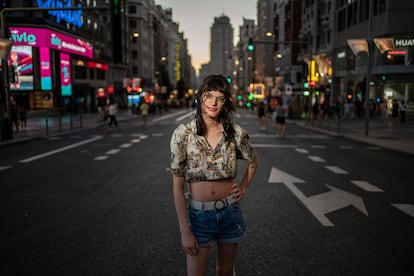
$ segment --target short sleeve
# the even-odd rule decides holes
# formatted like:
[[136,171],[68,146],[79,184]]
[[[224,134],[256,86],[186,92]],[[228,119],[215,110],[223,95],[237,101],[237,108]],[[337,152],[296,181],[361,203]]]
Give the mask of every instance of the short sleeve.
[[254,167],[257,165],[257,155],[252,145],[251,144],[247,131],[239,126],[235,126],[236,134],[236,138],[237,148],[238,150],[241,154],[242,158],[246,160],[249,166]]
[[185,133],[183,130],[183,127],[179,126],[173,133],[170,141],[171,159],[171,172],[176,175],[180,176],[184,176],[187,156],[186,151],[185,144],[183,140]]

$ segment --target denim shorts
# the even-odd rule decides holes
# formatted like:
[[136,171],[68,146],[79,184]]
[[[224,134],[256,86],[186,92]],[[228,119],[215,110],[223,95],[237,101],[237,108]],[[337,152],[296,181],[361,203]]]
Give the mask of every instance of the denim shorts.
[[190,229],[197,240],[200,247],[207,247],[211,242],[228,243],[238,243],[245,239],[247,232],[247,228],[242,216],[241,206],[239,202],[236,202],[220,210],[200,210],[189,207],[188,210],[188,217]]

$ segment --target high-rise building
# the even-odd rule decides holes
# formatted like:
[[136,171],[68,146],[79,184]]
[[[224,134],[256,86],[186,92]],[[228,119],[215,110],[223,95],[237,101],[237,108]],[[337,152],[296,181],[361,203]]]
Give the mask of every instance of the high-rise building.
[[211,28],[210,53],[211,61],[210,67],[211,73],[218,74],[222,74],[228,76],[232,76],[233,68],[233,29],[228,16],[222,15],[214,18],[214,22]]

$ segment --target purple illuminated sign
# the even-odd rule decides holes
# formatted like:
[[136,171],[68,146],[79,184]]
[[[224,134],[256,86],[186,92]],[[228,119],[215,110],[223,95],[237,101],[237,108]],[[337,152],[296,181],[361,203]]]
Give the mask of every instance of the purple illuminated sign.
[[50,49],[46,47],[40,47],[39,51],[40,67],[40,71],[41,83],[40,81],[41,86],[41,90],[51,90],[52,88],[51,68],[50,53]]
[[88,41],[84,40],[47,29],[43,28],[29,28],[11,27],[9,28],[14,44],[12,45],[28,45],[38,47],[48,47],[52,49],[56,49],[67,53],[79,55],[91,58],[93,57],[93,47]]

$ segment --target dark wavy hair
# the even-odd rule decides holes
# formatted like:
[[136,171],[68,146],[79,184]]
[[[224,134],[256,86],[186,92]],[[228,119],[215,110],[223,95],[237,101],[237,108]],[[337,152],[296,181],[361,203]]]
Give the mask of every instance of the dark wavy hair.
[[228,82],[226,78],[222,75],[217,74],[213,74],[206,77],[200,87],[197,97],[197,109],[195,117],[197,126],[197,134],[203,137],[206,133],[206,127],[201,114],[202,113],[201,106],[203,96],[206,92],[213,91],[219,91],[223,93],[226,100],[223,107],[222,111],[219,115],[219,120],[221,123],[225,132],[226,140],[233,140],[235,131],[233,127],[232,118],[232,114],[234,111],[234,107],[232,101],[230,87]]

